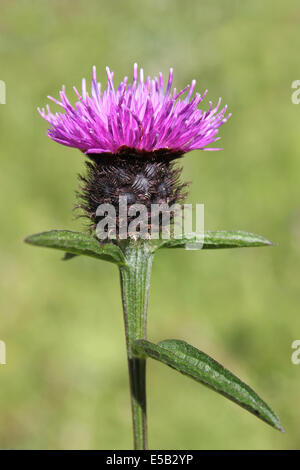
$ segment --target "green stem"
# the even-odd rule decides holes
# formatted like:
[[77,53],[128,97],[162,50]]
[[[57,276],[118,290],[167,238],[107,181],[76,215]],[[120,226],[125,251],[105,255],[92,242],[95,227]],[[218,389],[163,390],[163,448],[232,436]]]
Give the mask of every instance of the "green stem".
[[134,442],[134,448],[138,450],[147,449],[146,389],[146,382],[145,378],[146,370],[146,364],[145,359],[139,358],[134,356],[134,342],[138,339],[146,339],[147,335],[147,313],[151,271],[153,256],[153,249],[150,242],[140,240],[135,242],[131,241],[126,243],[122,248],[127,262],[127,267],[120,266],[120,274],[122,294],[125,328],[129,375],[132,411]]

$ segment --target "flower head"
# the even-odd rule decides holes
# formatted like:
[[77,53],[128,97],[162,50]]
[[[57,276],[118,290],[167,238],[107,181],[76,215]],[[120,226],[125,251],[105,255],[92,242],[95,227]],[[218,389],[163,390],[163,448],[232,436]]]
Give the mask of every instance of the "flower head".
[[[203,111],[197,107],[207,94],[194,94],[195,80],[178,93],[174,88],[172,92],[173,69],[171,68],[166,88],[161,73],[158,78],[144,80],[143,69],[140,69],[139,78],[137,64],[134,64],[132,84],[129,84],[126,76],[116,90],[113,83],[113,73],[107,68],[107,85],[105,90],[101,92],[101,84],[97,81],[96,70],[94,66],[90,95],[86,89],[86,80],[82,79],[82,88],[81,95],[74,86],[78,101],[72,106],[68,99],[64,87],[60,93],[60,101],[49,97],[65,111],[53,114],[48,107],[39,111],[41,116],[51,124],[48,135],[51,139],[67,146],[76,148],[88,155],[85,174],[80,176],[80,190],[78,194],[79,207],[88,218],[92,232],[106,217],[97,210],[107,204],[114,207],[118,232],[125,218],[129,223],[132,218],[131,209],[141,205],[146,208],[145,222],[151,233],[151,209],[153,205],[158,205],[173,218],[175,204],[181,203],[187,194],[187,183],[181,182],[180,177],[182,168],[178,167],[174,161],[185,153],[194,149],[220,150],[206,147],[218,139],[218,129],[231,115],[226,115],[227,105],[220,110],[221,98],[215,108],[211,102],[208,111]],[[126,213],[120,209],[119,202],[121,198],[126,199],[128,206]],[[162,229],[162,221],[160,217],[158,223]]]
[[133,79],[132,84],[128,84],[128,77],[124,79],[116,90],[113,83],[113,74],[107,66],[107,83],[106,88],[102,93],[101,85],[97,80],[96,70],[94,66],[90,94],[86,91],[86,80],[82,79],[82,88],[81,95],[74,86],[78,101],[72,106],[67,97],[64,86],[60,94],[60,101],[49,97],[65,111],[53,114],[48,106],[39,111],[41,116],[52,125],[48,131],[48,136],[55,141],[67,146],[77,148],[87,154],[118,153],[126,148],[134,149],[138,152],[147,153],[166,149],[170,153],[182,154],[194,149],[213,150],[220,150],[216,148],[207,148],[208,145],[218,140],[218,129],[231,115],[226,115],[227,105],[220,110],[221,98],[214,108],[211,102],[208,111],[203,111],[197,107],[207,94],[206,90],[202,96],[197,93],[193,96],[195,85],[195,79],[181,91],[172,90],[173,72],[171,67],[166,88],[165,88],[162,74],[152,80],[149,76],[144,80],[144,70],[140,68],[139,79],[137,63],[133,69]]

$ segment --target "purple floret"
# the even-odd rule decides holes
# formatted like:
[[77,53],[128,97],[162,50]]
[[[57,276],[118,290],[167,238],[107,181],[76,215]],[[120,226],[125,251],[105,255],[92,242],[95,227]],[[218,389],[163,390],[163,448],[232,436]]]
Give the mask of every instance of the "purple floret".
[[113,82],[113,74],[107,66],[107,85],[105,90],[101,93],[101,83],[97,82],[96,67],[93,67],[93,74],[90,95],[86,90],[86,80],[82,79],[82,90],[81,95],[74,86],[78,100],[73,107],[66,96],[65,86],[60,93],[60,101],[53,98],[47,97],[64,109],[63,113],[52,113],[48,105],[45,109],[38,109],[42,117],[51,124],[48,135],[53,140],[64,145],[77,148],[87,154],[116,153],[125,147],[145,152],[149,152],[165,149],[176,152],[183,153],[196,149],[211,150],[221,150],[217,148],[205,148],[210,144],[218,140],[218,128],[229,119],[230,113],[225,116],[227,105],[220,110],[221,98],[214,109],[211,101],[208,111],[199,110],[198,105],[206,96],[207,90],[201,95],[197,93],[192,97],[195,86],[195,80],[178,93],[175,88],[171,93],[173,74],[173,68],[170,71],[167,85],[165,91],[162,74],[152,80],[149,76],[144,80],[143,69],[140,69],[140,78],[138,82],[138,68],[136,63],[133,70],[133,81],[130,85],[126,76],[116,91]]

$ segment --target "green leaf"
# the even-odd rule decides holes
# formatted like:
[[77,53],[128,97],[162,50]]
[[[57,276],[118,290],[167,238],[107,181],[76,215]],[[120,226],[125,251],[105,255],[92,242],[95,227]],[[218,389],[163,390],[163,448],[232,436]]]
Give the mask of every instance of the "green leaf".
[[159,244],[158,248],[175,248],[198,249],[211,249],[228,248],[251,247],[268,246],[273,245],[270,241],[261,236],[247,232],[241,231],[206,231],[202,240],[193,233],[185,235],[182,239],[175,239],[165,240]]
[[279,430],[284,432],[278,417],[260,397],[247,385],[220,364],[203,352],[183,341],[179,340],[164,340],[156,345],[145,340],[139,340],[135,342],[135,352],[137,356],[150,357],[164,363],[180,372],[205,385],[228,398],[255,415],[262,420]]
[[25,240],[25,242],[33,245],[63,250],[69,254],[65,256],[65,259],[69,259],[73,255],[84,255],[108,261],[120,265],[127,265],[122,251],[118,246],[110,243],[101,244],[97,239],[87,234],[65,230],[51,230],[53,231],[44,232],[28,236]]

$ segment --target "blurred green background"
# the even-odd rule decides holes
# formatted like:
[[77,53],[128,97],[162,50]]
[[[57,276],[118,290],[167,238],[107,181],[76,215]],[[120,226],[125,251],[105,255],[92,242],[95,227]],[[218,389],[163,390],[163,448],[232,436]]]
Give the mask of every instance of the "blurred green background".
[[106,64],[115,72],[115,83],[132,71],[133,62],[137,61],[151,76],[174,66],[176,87],[180,89],[196,77],[198,91],[209,90],[209,99],[216,101],[221,95],[234,115],[221,130],[223,152],[192,152],[183,159],[185,179],[193,181],[188,202],[204,202],[206,229],[242,229],[262,234],[279,245],[273,248],[197,252],[171,251],[160,252],[154,263],[149,310],[149,338],[155,342],[167,338],[184,339],[213,356],[250,384],[280,416],[287,434],[281,434],[230,402],[160,364],[149,360],[148,384],[149,440],[151,449],[283,449],[300,448],[300,367],[291,363],[291,343],[300,337],[299,299],[300,219],[299,184],[299,135],[300,107],[291,103],[291,81],[300,79],[299,60],[300,1],[260,0],[194,0],[184,3],[180,0],[124,1],[69,0],[17,1],[1,0],[0,37],[0,79],[6,81],[7,105],[0,105],[1,161],[0,184],[1,210],[1,260],[0,337],[7,345],[7,365],[0,366],[0,448],[53,449],[126,449],[132,446],[128,382],[118,272],[113,265],[82,257],[63,263],[59,252],[26,246],[22,241],[27,234],[55,228],[82,229],[82,221],[74,219],[73,206],[78,173],[83,169],[83,158],[79,152],[56,144],[46,137],[47,126],[35,109],[47,103],[47,95],[57,96],[62,84],[66,85],[69,97],[73,97],[72,85],[80,86],[81,77],[90,78],[93,63],[104,83]]

